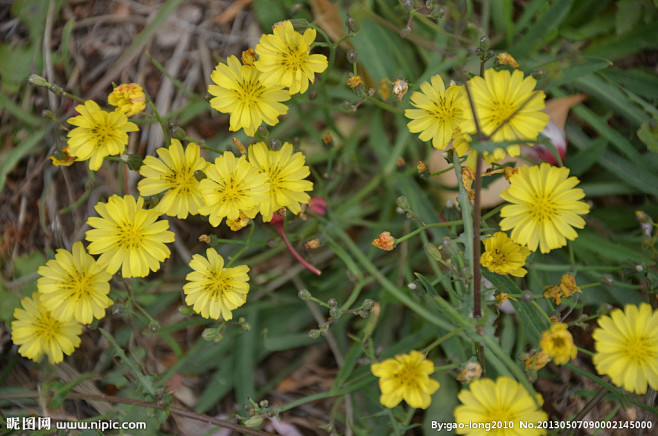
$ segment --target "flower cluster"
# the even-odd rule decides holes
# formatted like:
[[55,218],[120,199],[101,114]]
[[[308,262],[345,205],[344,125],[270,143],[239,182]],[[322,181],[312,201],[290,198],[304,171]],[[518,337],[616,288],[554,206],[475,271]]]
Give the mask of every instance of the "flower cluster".
[[[309,28],[302,34],[295,31],[290,20],[274,26],[273,34],[266,34],[262,36],[254,51],[248,50],[242,57],[242,63],[236,56],[230,56],[225,63],[218,63],[210,78],[215,84],[209,85],[208,91],[213,97],[210,101],[211,106],[219,112],[230,114],[229,131],[236,131],[243,129],[248,136],[253,136],[262,123],[272,126],[277,124],[279,116],[286,114],[289,108],[282,102],[288,101],[292,94],[307,92],[310,83],[314,82],[316,73],[321,73],[328,67],[326,56],[319,54],[310,54],[311,46],[316,36],[316,30]],[[254,53],[257,57],[254,61]]]
[[[496,142],[521,140],[534,141],[549,121],[548,115],[543,112],[545,96],[544,91],[535,91],[536,80],[530,76],[526,77],[518,69],[513,72],[489,70],[485,70],[484,77],[476,76],[472,78],[463,86],[452,85],[446,88],[443,79],[438,75],[431,77],[430,82],[421,83],[419,92],[414,92],[411,97],[411,104],[417,109],[406,109],[405,116],[412,120],[407,126],[412,133],[420,133],[419,138],[424,141],[432,140],[432,145],[438,149],[445,149],[451,140],[460,157],[469,150],[470,136],[479,132],[491,141]],[[497,148],[491,153],[485,152],[484,157],[489,162],[501,160],[507,154],[517,157],[520,153],[520,145],[515,144],[510,146]]]

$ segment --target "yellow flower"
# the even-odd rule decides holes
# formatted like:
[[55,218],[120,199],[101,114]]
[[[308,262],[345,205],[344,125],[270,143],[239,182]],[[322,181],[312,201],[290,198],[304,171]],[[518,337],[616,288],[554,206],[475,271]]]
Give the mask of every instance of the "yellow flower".
[[372,245],[383,250],[388,251],[392,251],[395,247],[395,238],[391,236],[390,232],[386,231],[381,233],[376,239],[372,241]]
[[503,292],[499,292],[495,297],[495,301],[496,305],[501,305],[505,302],[509,300],[518,301],[516,298],[512,297],[507,293]]
[[79,346],[81,341],[79,337],[82,332],[82,328],[80,324],[72,320],[64,322],[56,320],[40,300],[39,293],[35,292],[31,297],[26,297],[21,300],[22,308],[16,308],[13,313],[15,320],[11,322],[12,341],[19,346],[18,353],[39,363],[46,354],[50,363],[55,364],[62,362],[64,354],[69,355]]
[[188,144],[184,152],[181,142],[173,138],[168,149],[163,147],[156,149],[159,159],[148,155],[144,160],[144,164],[139,171],[144,178],[137,184],[141,196],[150,196],[165,192],[155,209],[170,216],[175,216],[180,219],[185,219],[190,214],[195,215],[204,204],[199,186],[199,182],[195,176],[195,171],[203,171],[208,163],[201,157],[199,145],[192,143]]
[[99,319],[105,317],[105,309],[114,303],[107,296],[110,290],[109,282],[112,276],[105,270],[98,265],[95,259],[86,252],[82,242],[78,241],[72,246],[72,252],[63,249],[57,250],[54,260],[50,260],[38,269],[39,279],[37,283],[38,289],[41,295],[41,302],[51,313],[54,318],[60,321],[66,322],[73,319],[81,324],[90,324],[94,318]]
[[[462,404],[455,408],[454,415],[457,424],[465,424],[464,428],[458,428],[455,433],[473,436],[514,436],[518,435],[531,436],[546,434],[546,430],[538,428],[519,430],[521,421],[535,423],[547,420],[548,416],[545,412],[537,408],[536,403],[524,387],[509,377],[501,376],[496,381],[486,378],[473,381],[470,385],[470,390],[464,389],[457,395]],[[513,421],[513,426],[498,426],[494,428],[492,424],[500,422],[508,423]],[[540,405],[543,401],[538,394]]]
[[362,84],[362,81],[361,76],[350,73],[350,75],[346,81],[346,84],[351,88],[355,88]]
[[557,323],[552,325],[548,331],[543,332],[542,336],[539,343],[544,353],[553,358],[554,363],[558,365],[562,365],[567,363],[577,355],[577,347],[574,345],[573,338],[569,331],[567,330],[568,326],[563,323]]
[[251,66],[241,65],[240,61],[234,56],[230,56],[227,60],[227,64],[219,63],[211,74],[211,78],[215,85],[209,85],[208,92],[215,97],[210,100],[210,105],[219,112],[231,114],[229,131],[237,131],[242,128],[248,136],[253,136],[263,121],[267,124],[272,126],[278,124],[278,117],[288,111],[288,107],[280,102],[290,100],[290,94],[281,86],[264,84],[257,69]]
[[310,196],[304,191],[312,191],[313,183],[305,179],[310,173],[309,167],[305,165],[305,156],[300,152],[292,153],[293,149],[291,143],[285,142],[279,151],[269,150],[264,142],[259,142],[249,147],[248,152],[249,162],[261,173],[266,175],[269,186],[269,192],[266,200],[260,203],[260,211],[264,222],[269,222],[272,218],[273,212],[287,206],[295,215],[301,213],[301,204],[309,204]]
[[[523,72],[516,70],[511,74],[507,71],[497,71],[489,69],[484,72],[484,77],[476,76],[470,79],[468,83],[474,106],[482,133],[491,137],[492,141],[496,142],[518,140],[536,140],[537,136],[545,127],[549,120],[549,115],[541,111],[545,106],[545,94],[542,90],[534,91],[536,80],[530,76],[524,78]],[[484,157],[488,162],[500,160],[505,156],[506,152],[511,156],[520,156],[520,145],[511,145],[505,149],[497,147],[492,154],[484,152]],[[467,102],[464,112],[466,120],[461,127],[468,133],[476,133],[472,110]]]
[[418,109],[405,109],[405,116],[413,121],[407,124],[410,133],[420,133],[419,138],[423,141],[432,140],[433,147],[444,150],[452,138],[456,128],[465,120],[463,87],[451,86],[446,89],[443,81],[440,75],[435,75],[431,77],[431,84],[427,82],[421,83],[420,88],[422,92],[414,92],[411,96],[411,104]]
[[580,181],[575,177],[569,177],[569,169],[553,167],[547,163],[542,163],[541,166],[521,167],[518,173],[510,177],[510,187],[502,191],[500,196],[511,204],[502,208],[500,226],[503,231],[512,229],[511,238],[516,243],[527,246],[533,252],[539,246],[542,253],[548,253],[553,249],[565,246],[567,239],[573,240],[578,236],[573,227],[582,229],[586,223],[580,215],[589,213],[589,206],[580,200],[585,196],[581,188],[574,188]]
[[520,245],[511,240],[504,232],[496,232],[493,236],[484,240],[485,252],[481,255],[480,264],[492,272],[503,275],[508,274],[518,277],[523,277],[527,274],[527,270],[523,268],[525,264],[527,256],[530,254],[530,250],[526,247]]
[[134,83],[122,84],[115,88],[108,96],[108,103],[113,106],[116,106],[115,111],[117,112],[124,113],[128,118],[143,111],[146,106],[146,100],[145,95],[141,86]]
[[524,361],[525,365],[525,369],[527,370],[531,369],[536,371],[542,368],[548,364],[551,360],[551,356],[542,351],[534,352]]
[[396,355],[394,359],[387,359],[380,363],[371,364],[371,372],[379,378],[379,385],[381,392],[380,400],[381,404],[388,408],[396,407],[403,399],[410,407],[425,409],[431,404],[431,395],[439,389],[440,383],[428,376],[434,372],[434,363],[426,358],[421,352],[414,350],[407,354]]
[[211,225],[218,226],[225,217],[234,221],[239,219],[242,214],[249,218],[253,218],[258,212],[258,207],[268,201],[268,194],[269,186],[266,175],[261,173],[242,156],[238,160],[231,151],[227,151],[223,155],[216,158],[214,164],[209,165],[206,169],[206,178],[201,181],[199,185],[205,204],[198,212],[203,215],[208,215]]
[[100,202],[96,204],[95,209],[100,216],[88,218],[87,223],[93,229],[86,231],[86,239],[91,242],[88,249],[91,254],[100,254],[98,261],[110,274],[114,274],[121,268],[122,277],[146,277],[150,271],[158,271],[161,263],[170,256],[170,249],[164,244],[174,242],[174,233],[168,230],[170,224],[165,220],[158,220],[160,214],[154,209],[149,210],[143,209],[143,198],[139,197],[136,202],[135,197],[126,195],[122,197],[113,194],[106,203]]
[[598,319],[599,328],[595,329],[593,333],[595,352],[593,362],[598,373],[608,375],[614,384],[634,393],[645,394],[648,386],[658,391],[658,311],[653,311],[649,304],[643,303],[639,307],[634,305],[626,305],[623,311],[619,309],[614,310],[607,316],[603,316]]
[[303,93],[308,89],[309,83],[314,83],[315,73],[320,73],[326,70],[328,63],[327,58],[320,54],[310,54],[310,45],[314,42],[316,35],[315,29],[307,28],[303,35],[295,31],[290,21],[286,21],[282,24],[273,28],[273,34],[266,34],[262,35],[259,43],[255,49],[258,59],[254,64],[262,74],[263,81],[267,86],[276,85],[288,87],[290,94]]
[[576,284],[575,277],[568,274],[562,276],[560,284],[556,286],[545,287],[544,297],[549,298],[554,298],[556,306],[561,303],[561,299],[571,296],[574,292],[581,292],[581,290]]
[[243,212],[240,212],[240,216],[235,220],[228,219],[227,218],[226,223],[232,231],[238,231],[247,226],[250,220],[250,218],[246,216]]
[[474,361],[468,361],[461,372],[456,379],[465,383],[471,383],[472,381],[480,378],[482,374],[483,370],[481,366],[478,362]]
[[512,67],[513,68],[519,68],[519,64],[518,63],[509,53],[504,52],[499,54],[498,54],[496,58],[497,63],[501,65],[508,65]]
[[77,161],[89,160],[89,168],[95,171],[99,169],[105,157],[109,155],[115,155],[123,153],[128,142],[128,132],[138,131],[138,126],[129,121],[124,114],[116,112],[107,112],[103,110],[93,101],[89,100],[82,105],[78,105],[75,109],[80,115],[68,119],[67,123],[78,126],[68,133],[69,154],[76,156]]
[[72,156],[68,153],[69,145],[63,147],[61,151],[57,151],[53,156],[50,156],[54,166],[69,166],[73,164],[76,160],[76,156]]
[[205,257],[195,254],[190,262],[190,266],[194,271],[186,275],[187,284],[183,287],[186,303],[193,306],[193,310],[205,318],[232,320],[232,315],[231,311],[243,305],[246,301],[247,294],[249,290],[248,278],[249,267],[243,265],[230,268],[224,268],[224,259],[212,248],[207,248]]

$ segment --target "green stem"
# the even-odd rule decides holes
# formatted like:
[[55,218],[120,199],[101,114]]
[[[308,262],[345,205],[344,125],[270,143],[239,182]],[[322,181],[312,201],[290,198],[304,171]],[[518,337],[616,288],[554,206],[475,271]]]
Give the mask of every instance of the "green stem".
[[[426,354],[433,349],[442,343],[446,341],[452,337],[461,333],[465,329],[462,327],[456,329],[437,339],[429,345],[422,350],[421,349],[421,353]],[[456,366],[459,367],[459,365]]]
[[417,229],[395,240],[397,245],[398,244],[428,229],[442,227],[449,227],[459,225],[461,225],[463,221],[461,220],[457,220],[455,221],[451,221],[443,222],[428,224],[424,225]]
[[158,111],[156,107],[150,97],[150,96],[146,95],[148,105],[150,106],[153,111],[155,117],[158,121],[162,128],[165,141],[165,143],[167,146],[171,143],[170,142],[169,134],[166,122],[163,120]]
[[366,96],[366,101],[373,103],[378,106],[384,109],[397,115],[399,115],[403,114],[403,111],[394,107],[375,98],[368,96]]

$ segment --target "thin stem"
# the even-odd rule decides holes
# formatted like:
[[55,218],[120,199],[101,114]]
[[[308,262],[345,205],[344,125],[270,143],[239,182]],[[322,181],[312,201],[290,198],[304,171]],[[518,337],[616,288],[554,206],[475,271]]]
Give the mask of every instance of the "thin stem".
[[371,102],[380,107],[388,111],[399,115],[403,113],[403,111],[396,108],[377,99],[372,97],[366,96],[366,101]]
[[275,222],[273,219],[270,223],[277,231],[283,240],[286,246],[293,256],[303,265],[310,271],[317,275],[321,275],[321,271],[312,265],[302,258],[289,241],[283,229],[283,222]]
[[473,318],[479,318],[482,316],[481,305],[481,271],[479,263],[480,257],[480,237],[481,207],[482,159],[481,154],[478,153],[476,160],[475,182],[474,195],[473,218],[473,296],[474,300],[473,313]]
[[[422,350],[421,349],[421,353],[426,354],[433,349],[442,343],[465,330],[461,327],[454,330],[439,338],[426,347]],[[457,367],[459,366],[458,364]]]
[[162,128],[165,141],[165,144],[170,144],[169,132],[168,131],[167,126],[165,122],[160,115],[156,107],[150,97],[147,94],[147,102],[153,111],[155,117],[158,121]]
[[398,244],[426,230],[431,228],[444,227],[449,227],[463,224],[463,220],[457,220],[455,221],[451,221],[435,223],[428,224],[424,225],[417,229],[395,240],[397,245]]

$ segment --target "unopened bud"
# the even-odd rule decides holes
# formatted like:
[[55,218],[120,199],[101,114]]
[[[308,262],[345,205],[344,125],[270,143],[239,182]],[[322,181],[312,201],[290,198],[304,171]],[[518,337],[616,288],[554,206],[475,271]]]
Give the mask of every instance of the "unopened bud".
[[41,76],[35,74],[31,74],[28,79],[29,83],[30,83],[35,86],[41,87],[45,87],[50,85],[48,81],[44,78]]
[[361,310],[357,313],[363,318],[367,318],[369,316],[370,312],[366,310]]
[[185,140],[187,138],[187,134],[185,130],[183,128],[172,122],[168,125],[170,132],[170,136],[175,139],[181,140]]
[[137,155],[131,154],[123,154],[122,156],[121,154],[121,159],[128,167],[130,169],[134,171],[138,171],[141,167],[143,165],[143,161],[141,157]]
[[483,50],[489,50],[490,46],[490,39],[486,36],[482,36],[480,39],[480,48]]
[[269,137],[269,131],[266,127],[261,125],[262,126],[259,126],[256,132],[256,135],[261,138],[265,140]]
[[352,113],[356,112],[357,109],[356,106],[349,101],[347,100],[345,100],[342,105],[342,107],[345,112]]
[[342,314],[341,310],[340,309],[336,307],[332,307],[329,312],[329,316],[334,319],[336,320],[340,318]]
[[179,310],[178,308],[179,313],[185,316],[191,316],[195,314],[194,310],[191,308],[187,306],[179,306]]
[[202,171],[200,170],[196,170],[194,173],[194,177],[199,181],[200,181],[207,178],[206,174]]
[[281,148],[282,144],[281,140],[276,138],[274,139],[272,139],[269,144],[272,151],[273,150],[278,150]]
[[449,256],[452,257],[458,256],[460,253],[459,249],[456,242],[452,239],[449,237],[444,237],[442,240],[441,244],[445,253]]
[[360,26],[358,22],[354,17],[348,16],[345,22],[346,26],[351,33],[356,33],[360,30]]
[[298,291],[298,296],[301,300],[306,301],[310,300],[311,298],[312,297],[310,292],[306,289],[302,289]]
[[401,196],[397,198],[396,202],[397,206],[404,210],[405,212],[409,212],[411,208],[410,204],[406,196]]
[[413,0],[402,0],[401,4],[403,9],[405,12],[409,12],[414,8],[414,4]]
[[330,307],[334,307],[338,305],[338,303],[336,299],[335,298],[331,298],[328,300],[328,304]]
[[359,58],[357,52],[354,50],[349,50],[346,55],[347,61],[352,64],[356,64],[359,60]]
[[441,253],[437,248],[437,247],[430,243],[424,244],[424,248],[429,257],[436,261],[441,261],[442,257]]
[[267,400],[263,400],[259,402],[259,407],[264,408],[268,408],[269,406],[269,401]]
[[605,286],[612,286],[614,283],[614,279],[612,275],[606,274],[607,275],[603,275],[600,280],[601,284]]
[[373,307],[375,302],[371,299],[365,299],[362,304],[361,308],[363,309],[361,310],[371,310]]
[[321,335],[321,330],[317,329],[313,329],[309,331],[308,336],[312,339],[318,339]]
[[244,421],[243,423],[246,427],[253,428],[257,428],[261,426],[264,420],[264,418],[260,415],[254,415]]
[[531,303],[534,299],[534,295],[531,291],[527,290],[523,290],[521,294],[521,299],[525,302]]
[[536,79],[536,80],[540,80],[544,78],[546,74],[545,70],[537,69],[532,71],[532,77]]
[[307,99],[308,97],[309,101],[312,101],[316,99],[318,95],[318,91],[314,89],[307,94]]
[[206,341],[210,342],[211,341],[217,343],[223,340],[223,335],[219,332],[218,328],[206,328],[202,333],[202,338]]
[[408,25],[407,24],[400,32],[400,37],[404,39],[406,39],[410,34],[412,30],[410,26]]

